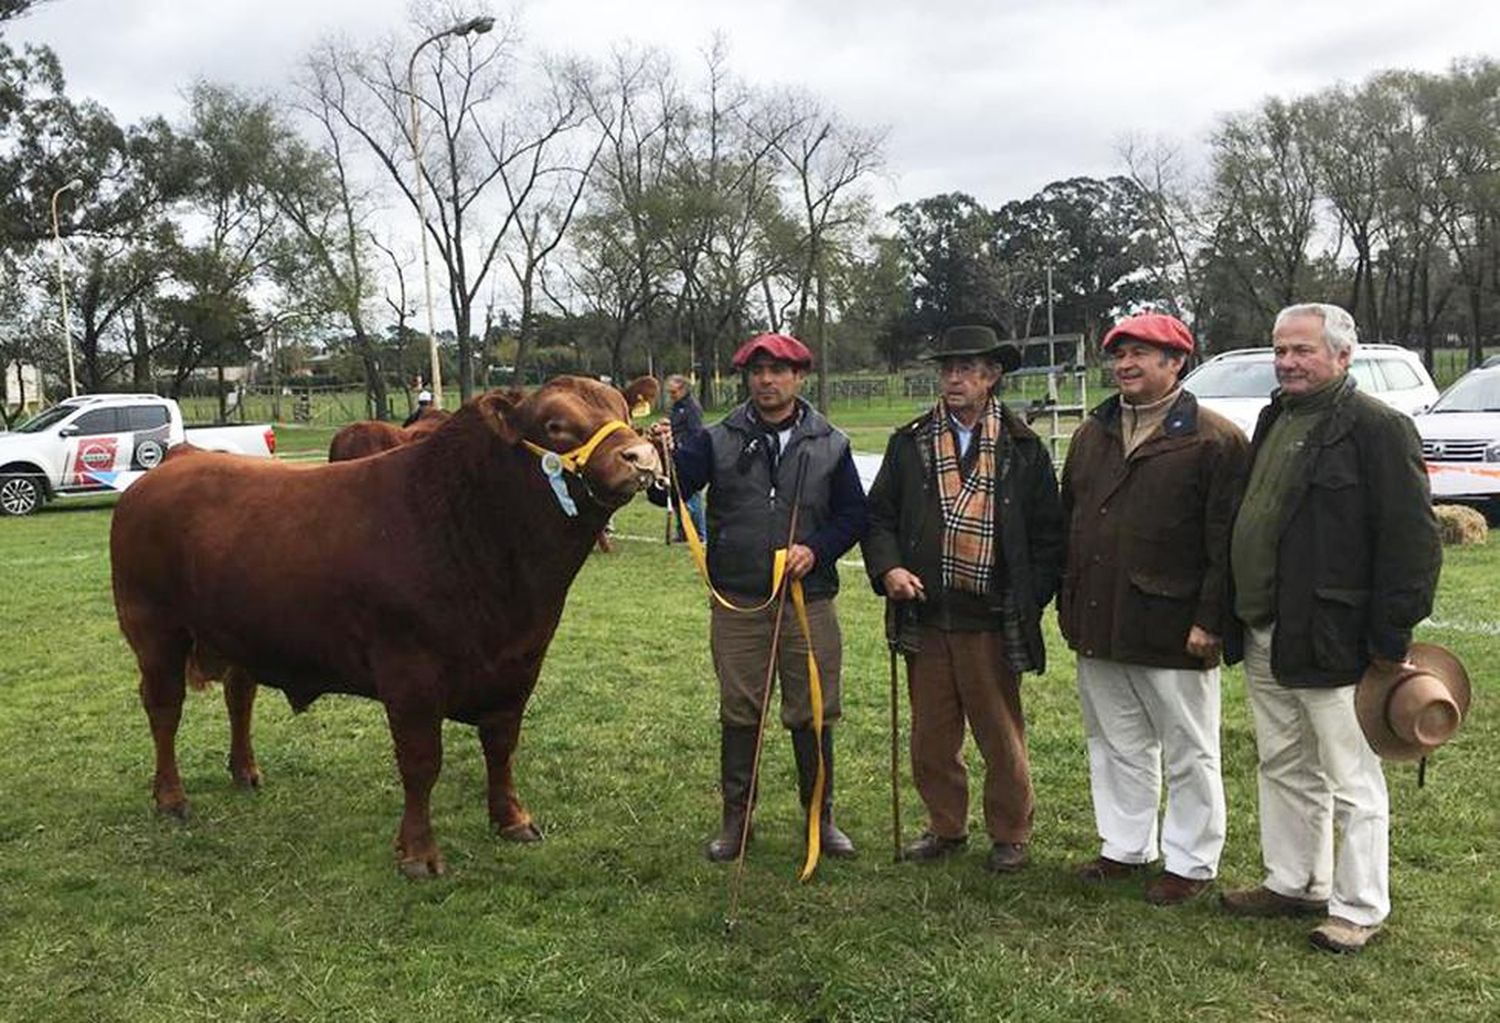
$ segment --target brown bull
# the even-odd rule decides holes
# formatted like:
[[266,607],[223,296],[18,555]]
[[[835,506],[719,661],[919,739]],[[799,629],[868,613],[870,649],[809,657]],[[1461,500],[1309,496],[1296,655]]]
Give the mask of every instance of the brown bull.
[[361,458],[427,437],[451,417],[451,413],[435,409],[426,409],[410,427],[400,427],[388,422],[375,420],[352,423],[339,430],[331,440],[328,456],[330,462],[344,461]]
[[181,815],[188,809],[174,746],[187,680],[222,679],[230,722],[229,772],[237,785],[258,786],[262,777],[251,744],[251,714],[258,683],[280,689],[298,711],[326,692],[378,698],[385,708],[406,797],[396,841],[398,864],[408,877],[442,873],[444,864],[429,821],[429,797],[441,766],[444,718],[476,725],[487,765],[489,818],[502,837],[526,842],[540,837],[512,784],[512,760],[524,711],[572,582],[608,515],[661,473],[655,449],[628,429],[608,432],[577,472],[560,475],[563,500],[527,442],[568,453],[629,413],[618,390],[582,378],[558,378],[532,394],[491,392],[468,403],[423,443],[404,445],[380,457],[309,468],[196,451],[174,454],[124,494],[115,512],[110,541],[118,620],[141,668],[140,691],[156,747],[154,801],[161,811]]

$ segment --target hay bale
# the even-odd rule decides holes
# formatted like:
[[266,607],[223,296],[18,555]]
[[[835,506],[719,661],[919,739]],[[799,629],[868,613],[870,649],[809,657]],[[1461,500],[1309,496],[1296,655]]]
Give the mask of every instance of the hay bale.
[[1460,505],[1444,504],[1433,507],[1438,521],[1442,541],[1445,546],[1485,544],[1487,538],[1488,526],[1484,515],[1472,507]]

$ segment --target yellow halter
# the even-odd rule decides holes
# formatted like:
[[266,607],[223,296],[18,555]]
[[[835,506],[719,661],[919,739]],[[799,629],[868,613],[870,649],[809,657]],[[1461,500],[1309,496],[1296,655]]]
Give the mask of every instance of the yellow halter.
[[580,475],[597,446],[607,437],[619,430],[632,430],[628,424],[620,420],[612,420],[607,422],[594,433],[587,442],[567,452],[557,452],[527,440],[522,441],[525,447],[540,457],[541,468],[564,514],[569,517],[575,517],[578,513],[576,504],[569,492],[563,477],[564,472]]
[[610,420],[602,426],[583,444],[567,452],[556,452],[530,441],[523,440],[523,445],[543,459],[544,463],[549,462],[548,456],[554,456],[561,469],[576,474],[581,473],[593,452],[604,439],[619,430],[631,430],[630,425],[621,420]]

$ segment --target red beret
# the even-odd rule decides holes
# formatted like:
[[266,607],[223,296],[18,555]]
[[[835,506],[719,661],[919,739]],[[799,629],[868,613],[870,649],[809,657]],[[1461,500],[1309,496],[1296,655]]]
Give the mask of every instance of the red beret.
[[1127,318],[1114,326],[1106,335],[1101,346],[1106,352],[1113,344],[1127,339],[1139,341],[1160,347],[1191,353],[1195,347],[1193,335],[1187,326],[1174,316],[1158,313],[1148,313]]
[[775,333],[764,333],[747,340],[734,354],[732,364],[735,368],[744,369],[757,354],[763,354],[769,358],[787,363],[795,367],[806,369],[812,365],[813,360],[812,353],[803,343],[790,335]]

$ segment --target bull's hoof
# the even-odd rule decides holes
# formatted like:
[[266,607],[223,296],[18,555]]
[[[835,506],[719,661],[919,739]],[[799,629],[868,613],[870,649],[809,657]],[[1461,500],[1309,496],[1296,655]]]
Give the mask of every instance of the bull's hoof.
[[445,874],[446,868],[440,856],[435,855],[430,858],[404,859],[398,862],[398,870],[407,880],[425,880],[440,877]]
[[544,837],[541,831],[530,820],[502,827],[497,829],[499,837],[504,840],[519,843],[528,844],[542,841]]
[[156,813],[160,816],[182,823],[186,823],[190,817],[189,805],[186,799],[176,801],[166,802],[156,802],[155,807]]
[[254,768],[249,771],[237,772],[232,772],[232,783],[235,788],[245,790],[259,790],[263,783],[263,775],[258,768]]

